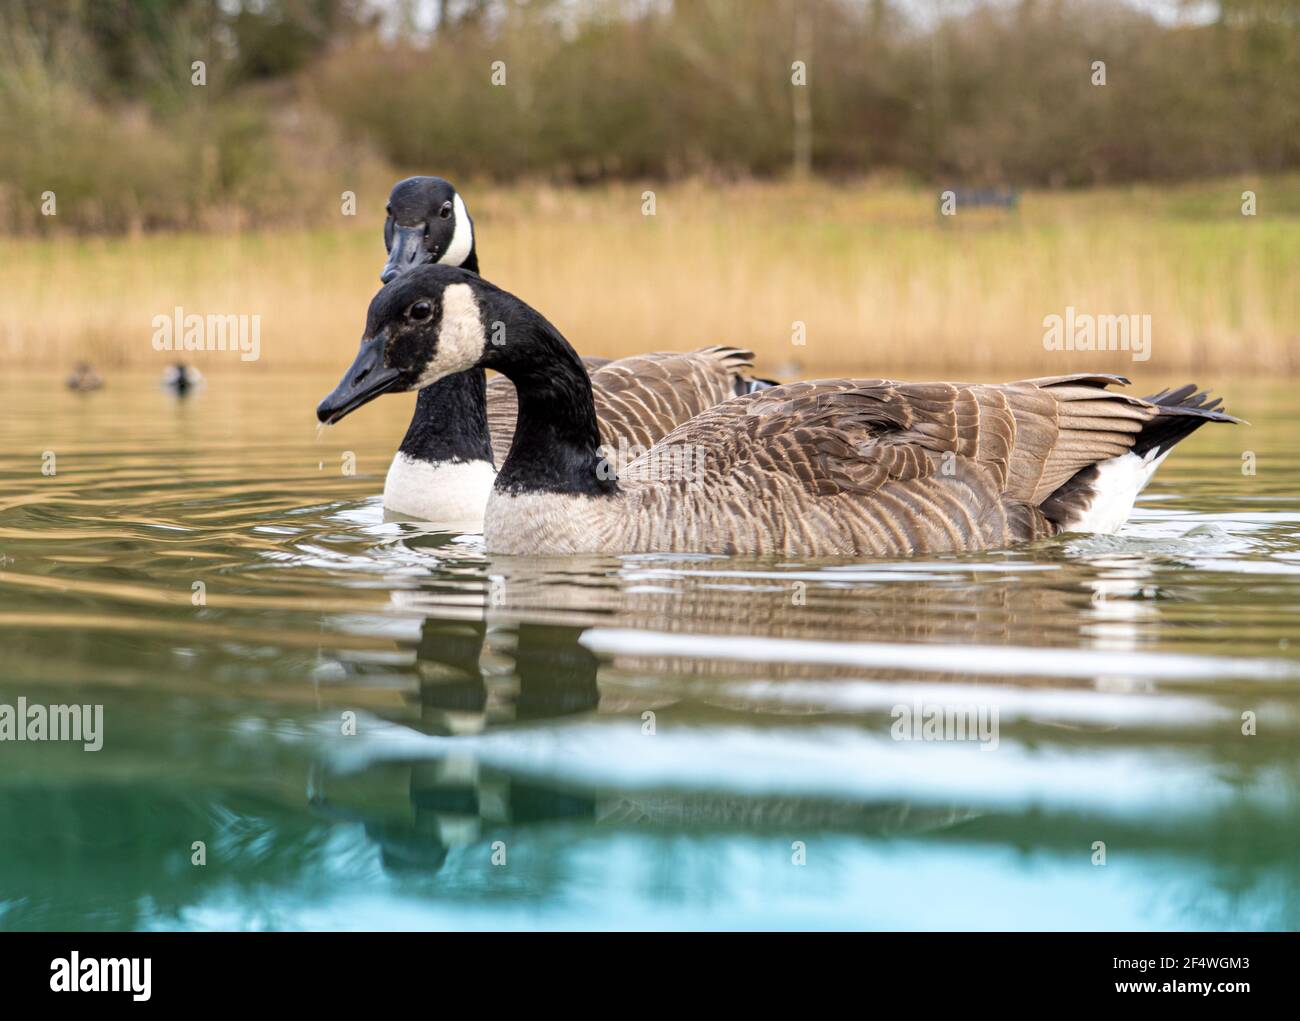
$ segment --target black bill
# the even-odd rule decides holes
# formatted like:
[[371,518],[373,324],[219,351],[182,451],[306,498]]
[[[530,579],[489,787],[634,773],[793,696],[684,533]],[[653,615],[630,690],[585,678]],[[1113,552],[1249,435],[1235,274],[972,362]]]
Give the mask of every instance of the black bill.
[[398,386],[401,372],[384,364],[385,334],[381,333],[362,343],[358,355],[337,386],[317,407],[317,419],[324,424],[334,424],[352,411]]
[[381,281],[386,284],[407,270],[428,260],[424,242],[424,224],[412,227],[404,226],[394,226],[392,243],[388,261],[381,274]]

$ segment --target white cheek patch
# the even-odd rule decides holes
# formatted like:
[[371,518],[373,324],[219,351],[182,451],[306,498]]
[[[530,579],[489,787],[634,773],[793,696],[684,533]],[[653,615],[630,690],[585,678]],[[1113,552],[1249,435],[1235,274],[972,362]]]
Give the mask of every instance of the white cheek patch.
[[446,265],[461,266],[469,255],[473,247],[473,230],[467,210],[458,191],[453,198],[453,213],[455,224],[453,235],[446,252],[438,261]]
[[417,386],[422,387],[451,374],[472,368],[484,353],[486,340],[478,305],[471,288],[466,283],[456,283],[446,287],[443,293],[443,307],[439,330],[437,351],[419,378]]

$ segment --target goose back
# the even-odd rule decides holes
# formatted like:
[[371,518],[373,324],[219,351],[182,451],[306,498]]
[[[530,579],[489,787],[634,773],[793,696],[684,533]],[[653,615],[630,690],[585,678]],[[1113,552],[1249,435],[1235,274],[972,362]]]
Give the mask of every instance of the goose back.
[[[752,368],[752,352],[716,345],[684,353],[668,352],[647,354],[616,359],[583,358],[591,383],[601,439],[616,472],[678,427],[709,408],[747,390],[755,383],[745,373]],[[487,384],[487,416],[496,466],[502,465],[513,441],[519,405],[513,384],[503,376],[493,376]]]
[[[717,404],[678,427],[620,473],[621,494],[607,498],[537,494],[513,497],[495,492],[488,508],[484,537],[495,552],[699,552],[823,556],[848,554],[882,556],[998,548],[1057,534],[1072,523],[1049,499],[1078,476],[1141,449],[1143,432],[1161,416],[1183,416],[1174,436],[1133,459],[1150,471],[1171,445],[1205,420],[1234,421],[1196,394],[1175,405],[1142,400],[1105,389],[1127,381],[1115,375],[1071,375],[1001,384],[917,383],[846,379],[791,383]],[[1148,470],[1128,495],[1129,505],[1150,474]]]

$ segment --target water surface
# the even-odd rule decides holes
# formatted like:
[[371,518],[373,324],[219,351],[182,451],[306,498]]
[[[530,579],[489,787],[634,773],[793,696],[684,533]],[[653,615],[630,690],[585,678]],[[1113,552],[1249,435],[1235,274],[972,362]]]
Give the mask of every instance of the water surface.
[[[1203,429],[1168,460],[1120,537],[1068,537],[1009,552],[882,561],[757,561],[718,557],[504,558],[485,556],[480,540],[384,519],[377,493],[410,404],[387,397],[318,437],[310,411],[332,382],[232,375],[183,402],[130,378],[92,395],[66,394],[52,378],[6,378],[0,390],[0,704],[102,704],[104,746],[0,742],[0,926],[8,928],[497,928],[501,927],[1294,928],[1300,925],[1300,409],[1290,384],[1239,384],[1223,390],[1252,427]],[[937,708],[987,725],[966,737],[900,726]]]

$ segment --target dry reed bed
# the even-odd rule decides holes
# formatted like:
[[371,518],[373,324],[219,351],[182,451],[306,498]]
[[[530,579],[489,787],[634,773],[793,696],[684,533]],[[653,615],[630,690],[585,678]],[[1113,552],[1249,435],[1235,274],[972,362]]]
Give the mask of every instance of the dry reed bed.
[[[722,342],[753,347],[769,372],[932,375],[959,372],[982,378],[1015,372],[1212,370],[1245,373],[1294,373],[1300,363],[1300,221],[1267,215],[1270,184],[1233,181],[1187,188],[1025,194],[1018,212],[961,210],[952,219],[937,216],[935,193],[893,185],[745,184],[715,188],[699,183],[655,188],[656,216],[644,216],[641,185],[582,191],[536,187],[464,189],[476,221],[484,275],[538,306],[583,352],[610,355]],[[328,231],[0,241],[0,350],[10,366],[60,370],[83,357],[104,369],[160,367],[167,356],[152,349],[152,318],[180,306],[189,313],[254,314],[261,316],[261,359],[252,364],[220,351],[191,356],[206,371],[295,371],[342,366],[354,348],[382,265],[382,194],[362,195],[359,215]],[[1094,314],[1150,314],[1153,357],[1136,366],[1127,352],[1056,352],[1043,349],[1044,317],[1067,309]],[[1239,215],[1242,188],[1259,188],[1261,216]],[[806,345],[794,344],[795,323],[804,323]]]

